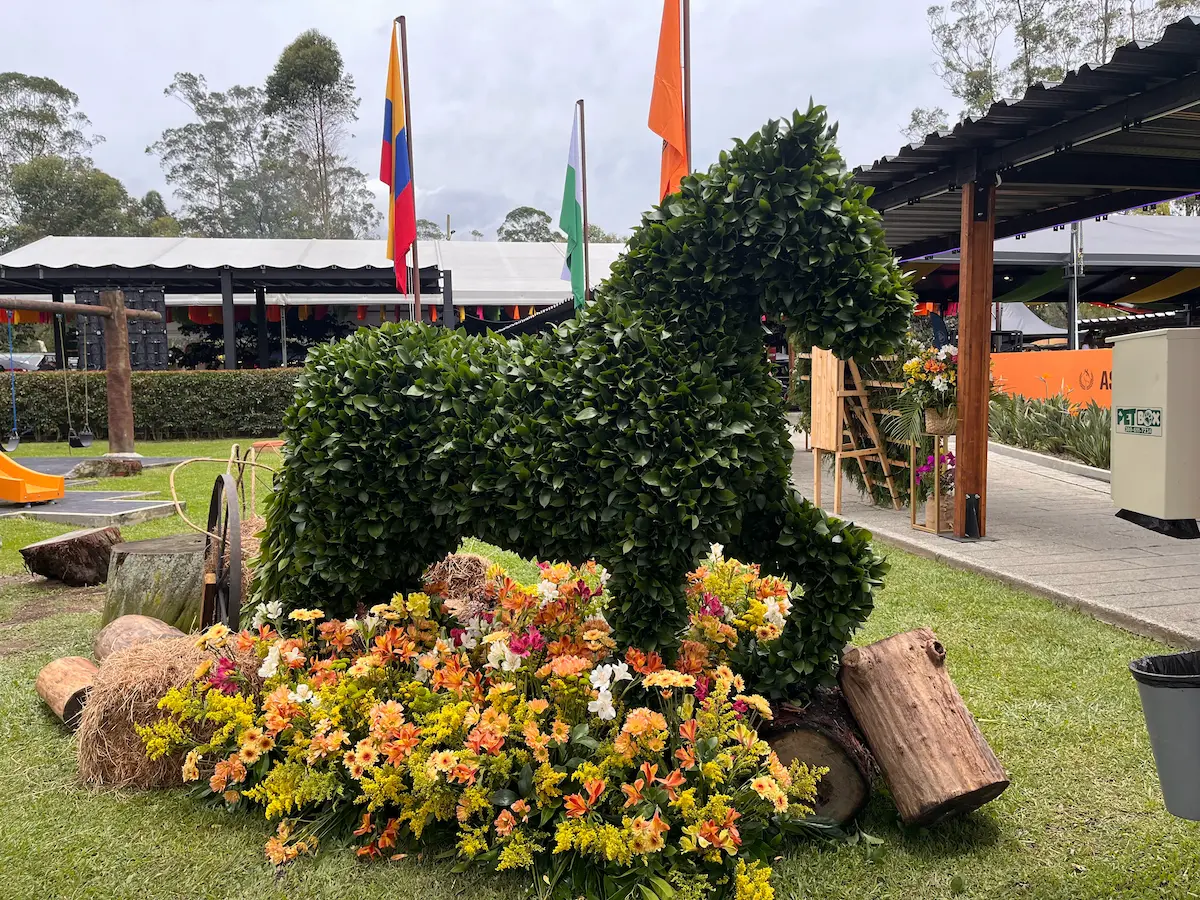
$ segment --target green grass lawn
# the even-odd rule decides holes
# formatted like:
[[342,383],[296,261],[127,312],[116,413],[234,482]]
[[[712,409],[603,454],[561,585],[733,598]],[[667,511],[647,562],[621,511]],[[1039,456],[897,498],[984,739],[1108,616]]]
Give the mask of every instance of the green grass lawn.
[[[864,830],[885,840],[880,856],[861,846],[797,844],[775,865],[777,898],[1027,898],[1079,900],[1200,897],[1200,825],[1171,818],[1163,807],[1128,661],[1163,648],[984,578],[899,552],[891,552],[893,568],[874,614],[857,640],[865,643],[918,625],[932,625],[948,649],[948,669],[992,745],[1012,774],[1012,786],[1001,798],[968,817],[928,831],[901,827],[887,794],[877,793],[860,823]],[[198,804],[179,792],[94,792],[77,785],[73,740],[43,707],[31,688],[39,667],[57,656],[89,653],[98,617],[99,591],[51,589],[12,576],[0,582],[0,897],[256,898],[500,898],[517,900],[525,883],[477,871],[454,876],[447,868],[410,859],[384,864],[359,862],[350,851],[332,845],[276,878],[261,852],[269,828],[250,814],[233,816]],[[464,548],[491,555],[523,579],[532,577],[531,564],[475,542]],[[212,473],[187,488],[204,510]],[[13,526],[0,523],[6,546],[0,571],[15,572],[7,552]]]

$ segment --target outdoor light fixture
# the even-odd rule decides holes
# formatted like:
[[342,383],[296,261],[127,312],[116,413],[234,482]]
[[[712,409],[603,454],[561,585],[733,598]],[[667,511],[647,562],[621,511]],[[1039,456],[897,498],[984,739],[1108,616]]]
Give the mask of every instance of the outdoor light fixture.
[[1129,278],[1130,281],[1134,281],[1138,279],[1136,275],[1130,275]]

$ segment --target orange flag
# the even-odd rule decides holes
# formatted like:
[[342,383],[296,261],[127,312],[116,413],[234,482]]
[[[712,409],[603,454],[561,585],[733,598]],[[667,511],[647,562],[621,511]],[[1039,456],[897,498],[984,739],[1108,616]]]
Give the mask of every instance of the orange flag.
[[651,130],[663,138],[660,184],[660,201],[668,195],[678,190],[681,178],[688,174],[685,118],[683,98],[683,76],[681,58],[680,0],[665,0],[648,124]]

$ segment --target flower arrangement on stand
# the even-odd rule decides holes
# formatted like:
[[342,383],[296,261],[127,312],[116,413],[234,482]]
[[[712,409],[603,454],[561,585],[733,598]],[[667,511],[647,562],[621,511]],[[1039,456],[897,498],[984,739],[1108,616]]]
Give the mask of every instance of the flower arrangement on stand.
[[926,501],[926,527],[935,528],[935,521],[934,507],[928,502],[934,497],[934,478],[938,479],[938,498],[942,531],[953,524],[955,472],[955,456],[951,450],[936,456],[932,454],[928,456],[925,462],[915,469],[920,496]]
[[925,411],[926,430],[929,434],[940,435],[954,434],[955,424],[958,372],[958,352],[956,346],[949,344],[939,348],[931,347],[924,348],[904,363],[903,368],[905,383],[902,396],[910,405],[914,405]]
[[606,617],[606,573],[598,566],[542,565],[539,584],[520,585],[495,566],[489,571],[485,602],[449,604],[436,583],[347,621],[327,620],[321,610],[293,610],[283,622],[264,607],[257,627],[234,635],[218,627],[200,638],[207,646],[255,652],[261,660],[262,691],[252,692],[231,666],[216,665],[161,699],[163,718],[141,730],[150,756],[187,750],[183,776],[203,794],[234,808],[256,807],[278,827],[265,852],[280,867],[337,834],[353,835],[362,857],[392,859],[411,849],[501,869],[529,869],[540,897],[771,900],[770,863],[789,834],[820,832],[808,819],[821,770],[795,763],[785,767],[755,729],[772,711],[765,698],[748,692],[738,668],[742,653],[778,638],[790,612],[791,585],[721,555],[718,547],[689,579],[692,618],[673,667],[656,653],[616,645]]

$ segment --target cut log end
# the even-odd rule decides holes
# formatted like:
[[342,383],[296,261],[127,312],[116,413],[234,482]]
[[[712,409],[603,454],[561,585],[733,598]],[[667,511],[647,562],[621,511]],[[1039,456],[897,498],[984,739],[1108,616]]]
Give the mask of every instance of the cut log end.
[[28,545],[20,550],[26,568],[32,573],[75,587],[100,584],[107,582],[112,547],[122,541],[120,529],[114,525],[101,528],[82,529]]
[[83,657],[66,657],[51,662],[39,672],[34,689],[55,715],[73,730],[78,727],[86,700],[94,682],[98,668],[95,663]]
[[796,760],[811,766],[827,768],[828,772],[818,782],[814,813],[843,824],[854,818],[869,800],[875,769],[874,762],[838,689],[818,689],[809,705],[802,708],[786,704],[779,707],[766,737],[784,765]]

